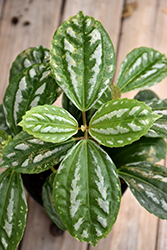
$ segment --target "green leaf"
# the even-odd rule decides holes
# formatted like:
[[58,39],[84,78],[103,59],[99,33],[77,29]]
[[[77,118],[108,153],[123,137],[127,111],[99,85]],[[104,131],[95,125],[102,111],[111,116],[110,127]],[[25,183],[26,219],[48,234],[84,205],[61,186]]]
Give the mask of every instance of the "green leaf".
[[29,67],[33,65],[34,64],[47,63],[49,60],[49,50],[42,46],[38,46],[40,47],[31,47],[23,51],[18,55],[13,63],[11,68],[10,70],[10,74],[9,81],[11,81],[14,76],[15,76],[24,70],[24,69]]
[[111,86],[112,92],[112,97],[113,101],[114,99],[118,99],[121,98],[121,91],[119,87],[115,85],[113,85]]
[[43,205],[48,214],[51,219],[60,229],[65,230],[66,230],[66,228],[62,222],[55,208],[55,206],[53,200],[53,193],[52,195],[53,187],[53,182],[55,175],[53,172],[46,180],[44,186],[43,184],[42,193],[42,197]]
[[3,250],[15,250],[21,239],[22,238],[26,222],[27,206],[26,198],[25,197],[25,193],[21,177],[19,173],[16,173],[10,169],[6,169],[0,176],[0,232],[0,249]]
[[5,148],[12,139],[13,138],[4,131],[0,129],[0,158],[2,158],[4,151]]
[[66,140],[71,137],[78,132],[78,124],[74,117],[68,112],[64,109],[53,105],[45,105],[41,106],[38,106],[34,108],[33,108],[29,111],[27,111],[25,116],[23,116],[23,120],[18,124],[23,127],[24,130],[38,138],[47,141],[55,143],[58,142],[58,143]]
[[95,109],[99,109],[102,105],[108,101],[112,100],[112,91],[110,86],[108,86],[108,87],[103,94],[100,99],[97,99],[99,100],[95,103],[94,107]]
[[111,159],[96,143],[90,140],[83,140],[76,144],[71,150],[61,163],[59,167],[55,178],[53,190],[53,197],[57,211],[64,224],[71,235],[81,241],[85,241],[95,246],[101,238],[103,238],[107,236],[116,220],[120,204],[121,194],[120,182],[117,173],[116,168]]
[[167,99],[162,100],[154,101],[148,104],[156,114],[161,115],[162,117],[156,121],[148,132],[152,132],[153,134],[153,136],[162,137],[167,139]]
[[135,97],[133,98],[135,99],[142,102],[145,102],[146,104],[151,102],[154,101],[161,99],[156,95],[157,94],[152,91],[153,90],[146,89],[148,90],[143,90],[139,91]]
[[80,120],[81,117],[82,119],[82,112],[76,108],[76,107],[70,100],[66,95],[67,94],[63,93],[62,103],[62,107],[65,109],[78,121]]
[[166,142],[161,138],[149,138],[143,137],[137,141],[129,145],[119,148],[110,148],[104,147],[104,149],[110,156],[114,162],[117,167],[121,167],[127,164],[143,161],[147,161],[153,163],[155,163],[166,157],[167,147]]
[[68,151],[75,143],[74,139],[70,139],[65,142],[57,144],[40,140],[35,138],[31,135],[24,131],[23,131],[16,135],[13,139],[5,149],[3,159],[2,165],[6,165],[6,167],[11,167],[14,171],[22,173],[30,173],[28,174],[39,173],[45,171],[52,167],[61,161]]
[[95,113],[90,122],[89,127],[89,132],[91,136],[101,144],[105,146],[112,147],[120,147],[131,143],[137,140],[146,133],[151,126],[152,126],[154,121],[160,117],[152,112],[150,108],[146,104],[137,101],[125,98],[123,99],[119,99],[110,101],[105,104]]
[[13,135],[7,124],[5,118],[6,120],[5,115],[3,109],[3,104],[1,104],[0,107],[0,129],[5,131],[7,133],[11,135]]
[[12,131],[16,134],[22,129],[16,126],[21,120],[26,111],[38,105],[48,104],[52,104],[57,98],[61,93],[59,88],[57,84],[51,75],[50,70],[50,66],[47,64],[36,64],[26,69],[20,73],[15,77],[13,79],[10,83],[5,93],[3,104],[5,114],[8,125]]
[[82,111],[86,111],[92,107],[102,95],[109,85],[114,73],[115,67],[115,55],[114,48],[110,39],[102,24],[92,17],[84,15],[84,12],[80,12],[75,16],[73,16],[63,23],[57,30],[54,35],[51,46],[50,57],[53,74],[58,83],[70,100],[74,103],[76,107]]
[[140,47],[135,49],[128,54],[123,62],[122,62],[119,74],[118,76],[117,85],[121,90],[122,93],[127,92],[131,90],[147,88],[154,85],[158,83],[167,76],[167,60],[165,56],[159,52],[153,49],[144,47]]
[[[79,125],[79,126],[83,125],[82,112],[76,108],[76,107],[68,98],[65,94],[63,94],[62,105],[64,109],[65,109],[78,121]],[[86,118],[87,124],[88,124],[92,116],[95,112],[96,110],[95,108],[91,108],[91,109],[85,112],[86,116]],[[83,135],[83,134],[80,130],[79,133],[80,133],[82,137]],[[78,135],[79,134],[75,135],[78,136]]]
[[138,162],[140,163],[131,164],[118,170],[119,176],[125,180],[129,187],[132,192],[141,205],[145,208],[151,213],[161,218],[162,219],[167,219],[167,170],[166,168],[162,166],[154,165],[148,162]]

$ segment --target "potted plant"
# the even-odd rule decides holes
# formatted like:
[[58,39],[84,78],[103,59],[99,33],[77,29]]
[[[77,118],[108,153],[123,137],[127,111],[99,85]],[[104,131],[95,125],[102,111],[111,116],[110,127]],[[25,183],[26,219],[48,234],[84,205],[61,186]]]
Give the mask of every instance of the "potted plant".
[[[0,129],[1,154],[2,158],[1,167],[5,169],[0,176],[0,249],[15,249],[22,237],[26,221],[27,207],[22,178],[25,174],[38,176],[46,173],[47,178],[43,186],[42,194],[43,204],[52,220],[63,230],[68,230],[72,236],[81,241],[87,242],[95,246],[100,239],[107,236],[116,220],[121,200],[121,187],[120,180],[126,182],[132,192],[141,205],[150,212],[163,219],[167,219],[167,171],[165,167],[155,164],[166,156],[167,122],[167,99],[162,100],[151,90],[142,90],[159,82],[167,76],[167,58],[162,54],[154,49],[143,47],[137,48],[128,54],[122,63],[116,84],[111,83],[115,69],[115,53],[111,40],[100,22],[80,11],[76,16],[72,16],[57,29],[53,37],[50,51],[42,46],[35,48],[29,48],[18,55],[11,68],[10,73],[9,85],[4,96],[3,103],[0,107]],[[121,98],[121,94],[135,89],[141,89],[134,99]],[[62,108],[52,105],[62,91],[63,93]]]

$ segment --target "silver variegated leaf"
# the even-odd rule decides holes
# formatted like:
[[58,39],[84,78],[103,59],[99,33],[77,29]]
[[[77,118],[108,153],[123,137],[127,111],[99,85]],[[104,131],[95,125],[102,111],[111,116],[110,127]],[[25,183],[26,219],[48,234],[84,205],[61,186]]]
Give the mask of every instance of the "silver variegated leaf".
[[6,125],[6,121],[5,118],[6,120],[5,115],[3,109],[3,104],[1,104],[0,107],[0,129],[3,130],[10,135],[12,135],[12,133],[7,124]]
[[80,12],[75,16],[73,16],[63,23],[55,33],[52,42],[50,54],[51,65],[54,77],[69,99],[74,103],[76,107],[82,111],[86,111],[92,107],[102,95],[109,85],[114,73],[115,67],[115,52],[111,41],[107,33],[101,23],[96,20],[92,17],[84,15],[84,12]]
[[118,170],[119,176],[125,180],[129,187],[132,192],[141,205],[151,213],[161,218],[162,219],[167,219],[167,170],[166,168],[162,166],[154,165],[148,162],[139,162],[134,164],[130,164],[125,167],[123,167]]
[[95,109],[99,109],[102,105],[108,101],[112,100],[112,91],[110,86],[108,86],[108,87],[103,94],[99,100],[95,103],[94,107]]
[[123,99],[118,99],[110,101],[104,104],[93,116],[90,121],[89,128],[89,132],[91,136],[101,144],[105,146],[112,147],[120,147],[131,143],[137,140],[142,136],[147,133],[148,129],[152,126],[154,121],[161,117],[158,115],[153,113],[150,107],[143,103],[136,100],[132,100],[125,98]]
[[18,55],[13,63],[11,68],[10,70],[10,74],[9,81],[11,81],[14,76],[15,76],[26,68],[27,68],[33,65],[34,64],[47,63],[49,60],[49,50],[42,46],[37,46],[39,47],[31,47],[23,51]]
[[117,167],[121,167],[127,164],[143,161],[147,161],[153,163],[155,163],[165,158],[166,157],[167,149],[167,145],[164,139],[160,138],[146,138],[144,135],[140,140],[136,141],[133,143],[120,148],[112,148],[104,147],[104,149],[110,156],[113,161]]
[[88,242],[94,246],[97,244],[100,239],[106,237],[109,233],[116,219],[120,204],[121,194],[120,182],[118,177],[116,168],[111,159],[104,150],[101,149],[96,143],[91,140],[82,140],[72,148],[68,155],[64,158],[59,167],[55,178],[53,190],[53,196],[57,212],[58,212],[61,219],[71,235],[79,240]]
[[5,149],[3,157],[2,166],[4,165],[13,169],[14,171],[22,173],[26,173],[30,174],[39,173],[49,169],[60,162],[67,153],[69,149],[73,146],[75,142],[74,139],[69,139],[68,141],[57,144],[40,140],[35,138],[31,135],[24,131],[23,131],[16,135],[13,139]]
[[21,239],[22,238],[26,222],[27,209],[27,205],[24,188],[20,174],[15,172],[10,169],[6,169],[0,176],[0,249],[3,250],[15,250]]
[[150,130],[148,131],[150,136],[151,136],[151,132],[153,137],[162,137],[167,139],[167,99],[163,99],[165,100],[161,100],[150,102],[148,105],[152,108],[153,112],[162,116],[160,119],[156,120]]
[[154,101],[161,99],[157,96],[157,95],[156,93],[149,89],[145,89],[147,90],[142,90],[137,93],[137,95],[135,95],[134,99],[139,100],[137,101],[145,102],[146,104],[151,102]]
[[135,49],[128,54],[123,62],[122,62],[117,82],[117,86],[120,87],[122,93],[130,91],[136,89],[140,89],[147,88],[154,85],[158,83],[167,76],[167,60],[164,54],[162,54],[159,52],[151,48],[144,47],[140,47]]
[[26,111],[38,105],[47,104],[52,104],[57,98],[61,92],[57,84],[51,75],[50,68],[49,64],[36,64],[31,66],[15,76],[10,83],[5,93],[3,101],[3,105],[4,111],[6,118],[7,124],[16,135],[21,129],[17,125],[21,120]]
[[65,141],[71,137],[78,132],[78,123],[74,117],[68,112],[64,109],[53,105],[45,105],[41,106],[38,106],[26,112],[25,116],[23,116],[23,120],[18,124],[24,128],[22,129],[26,131],[30,134],[36,137],[45,141],[56,143],[59,143]]
[[43,205],[49,216],[54,223],[62,230],[66,230],[66,228],[62,222],[55,208],[55,206],[53,200],[53,183],[55,175],[55,173],[53,173],[46,179],[45,183],[42,188],[42,197]]

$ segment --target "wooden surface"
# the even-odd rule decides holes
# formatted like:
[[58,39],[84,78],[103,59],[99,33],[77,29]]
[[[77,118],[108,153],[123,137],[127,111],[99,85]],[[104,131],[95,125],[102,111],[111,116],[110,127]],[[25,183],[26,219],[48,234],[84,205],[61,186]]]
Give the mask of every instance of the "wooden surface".
[[[56,29],[61,23],[72,15],[76,14],[79,10],[83,10],[87,15],[91,15],[100,20],[109,34],[116,50],[117,60],[116,78],[119,66],[126,54],[136,47],[143,46],[153,47],[163,53],[167,54],[167,0],[137,0],[137,7],[129,17],[122,18],[122,14],[124,6],[135,1],[126,0],[64,0],[0,0],[0,79],[0,102],[2,103],[4,93],[8,84],[9,70],[12,62],[19,52],[31,46],[43,45],[49,48],[51,39]],[[123,196],[120,211],[117,221],[108,237],[100,241],[98,245],[94,248],[85,243],[81,243],[74,239],[66,231],[62,236],[56,237],[52,236],[49,229],[51,222],[41,207],[28,196],[28,205],[29,209],[26,228],[23,239],[18,250],[53,250],[114,250],[167,250],[167,221],[163,221],[150,214],[142,208],[128,190]],[[158,93],[161,98],[167,98],[167,79],[152,88]],[[132,91],[127,97],[133,97],[136,92]],[[161,163],[167,166],[166,160]]]

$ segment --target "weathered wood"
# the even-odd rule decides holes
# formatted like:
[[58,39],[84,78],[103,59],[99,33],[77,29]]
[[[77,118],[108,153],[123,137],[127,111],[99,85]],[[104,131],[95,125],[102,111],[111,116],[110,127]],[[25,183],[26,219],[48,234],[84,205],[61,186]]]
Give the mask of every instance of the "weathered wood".
[[54,33],[55,29],[58,27],[59,23],[61,8],[62,0],[49,0],[44,1],[38,0],[34,1],[26,0],[25,1],[19,0],[5,0],[3,8],[3,14],[0,22],[0,31],[1,29],[0,38],[0,43],[1,53],[0,57],[1,73],[1,81],[0,85],[1,89],[0,93],[1,103],[6,88],[8,84],[9,73],[9,69],[13,61],[18,53],[31,46],[35,46],[42,45],[46,47],[50,48],[50,42]]

